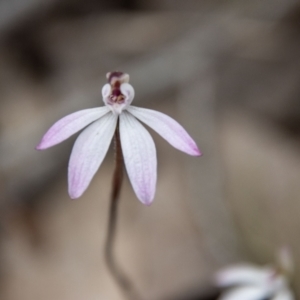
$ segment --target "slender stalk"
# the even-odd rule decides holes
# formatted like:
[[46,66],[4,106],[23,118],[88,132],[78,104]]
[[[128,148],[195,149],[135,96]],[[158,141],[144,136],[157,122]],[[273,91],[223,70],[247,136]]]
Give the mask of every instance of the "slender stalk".
[[119,201],[119,197],[121,189],[123,178],[123,158],[120,140],[119,127],[119,122],[118,122],[114,137],[115,155],[115,168],[113,176],[111,197],[110,202],[109,218],[107,235],[106,239],[105,248],[105,260],[108,268],[111,274],[114,278],[116,282],[129,300],[136,300],[140,299],[137,295],[132,283],[128,277],[118,266],[115,260],[113,252],[113,248],[115,240],[116,233],[117,213],[117,209]]

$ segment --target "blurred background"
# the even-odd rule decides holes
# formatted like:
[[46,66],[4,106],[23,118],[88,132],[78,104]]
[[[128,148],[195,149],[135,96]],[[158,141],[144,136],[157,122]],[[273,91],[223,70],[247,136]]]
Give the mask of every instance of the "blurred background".
[[67,193],[67,169],[68,159],[75,137],[47,151],[39,152],[33,149],[50,125],[63,116],[77,110],[102,105],[101,88],[106,81],[105,74],[109,71],[119,70],[130,74],[136,93],[134,105],[159,110],[177,119],[195,139],[204,154],[201,158],[189,157],[174,149],[152,131],[158,150],[158,182],[155,202],[149,207],[142,206],[136,198],[126,177],[122,190],[116,249],[117,259],[133,280],[144,299],[204,299],[203,295],[210,292],[212,274],[221,267],[243,261],[264,264],[274,264],[276,253],[281,246],[288,245],[293,253],[296,268],[295,289],[300,292],[300,273],[296,271],[300,263],[300,142],[300,2],[296,0],[82,0],[0,0],[0,300],[70,300],[95,299],[122,300],[122,294],[108,273],[102,256],[107,223],[111,179],[113,170],[113,154],[111,150],[88,190],[79,200],[71,201]]

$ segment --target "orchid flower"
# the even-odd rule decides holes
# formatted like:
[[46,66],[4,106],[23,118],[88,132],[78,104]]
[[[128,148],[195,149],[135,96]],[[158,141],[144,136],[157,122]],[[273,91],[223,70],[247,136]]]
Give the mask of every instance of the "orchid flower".
[[220,271],[216,275],[216,286],[223,288],[229,288],[218,300],[261,300],[265,299],[272,300],[293,300],[295,299],[293,294],[289,288],[286,275],[273,267],[259,267],[245,264],[226,268]]
[[201,154],[196,144],[183,127],[170,117],[157,111],[133,106],[131,104],[135,94],[133,87],[129,83],[129,75],[121,72],[112,72],[107,74],[108,83],[103,86],[102,95],[105,106],[78,111],[64,117],[55,123],[45,134],[36,149],[41,150],[51,147],[65,140],[80,130],[85,128],[78,137],[73,147],[69,162],[68,175],[69,196],[73,199],[78,198],[84,193],[102,162],[107,152],[119,121],[120,138],[125,165],[133,189],[137,197],[143,204],[148,205],[152,203],[156,191],[157,166],[156,149],[152,137],[139,121],[143,122],[159,134],[174,147],[192,156],[200,156]]

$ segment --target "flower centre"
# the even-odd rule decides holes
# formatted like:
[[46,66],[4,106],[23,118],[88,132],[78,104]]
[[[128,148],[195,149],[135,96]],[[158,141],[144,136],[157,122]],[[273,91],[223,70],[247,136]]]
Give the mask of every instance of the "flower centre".
[[129,81],[129,75],[125,73],[116,71],[115,72],[111,72],[107,74],[107,78],[109,83],[111,87],[111,92],[108,98],[109,98],[110,105],[111,104],[122,104],[125,102],[125,98],[126,98],[122,93],[120,87],[122,83],[128,83]]
[[121,93],[120,86],[121,85],[120,81],[115,81],[114,84],[111,84],[112,89],[111,90],[111,94],[109,95],[109,99],[111,103],[115,103],[120,104],[124,103],[125,99],[125,96]]

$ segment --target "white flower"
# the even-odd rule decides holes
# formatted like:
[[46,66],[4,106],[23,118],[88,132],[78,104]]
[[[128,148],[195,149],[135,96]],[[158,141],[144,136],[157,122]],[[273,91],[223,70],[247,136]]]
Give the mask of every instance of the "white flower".
[[129,75],[121,72],[112,72],[107,74],[108,83],[103,86],[102,95],[105,106],[101,107],[82,110],[66,116],[55,123],[46,133],[36,149],[41,150],[51,147],[63,141],[80,130],[88,126],[79,136],[74,145],[70,159],[68,172],[69,194],[72,199],[80,197],[87,188],[103,160],[106,154],[119,121],[121,145],[127,172],[133,188],[140,201],[146,205],[150,205],[155,195],[157,171],[156,149],[152,138],[148,132],[138,120],[143,122],[154,130],[170,143],[174,147],[190,155],[197,156],[201,154],[196,144],[181,125],[165,114],[149,109],[135,107],[130,105],[134,97],[134,89],[129,83]]
[[264,299],[273,300],[293,300],[295,299],[289,288],[286,277],[274,268],[270,267],[258,267],[251,265],[244,264],[226,268],[218,272],[215,279],[217,287],[225,288],[229,288],[218,300],[266,300]]

